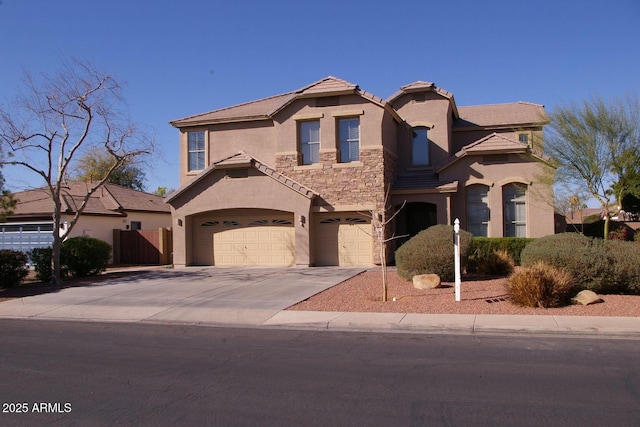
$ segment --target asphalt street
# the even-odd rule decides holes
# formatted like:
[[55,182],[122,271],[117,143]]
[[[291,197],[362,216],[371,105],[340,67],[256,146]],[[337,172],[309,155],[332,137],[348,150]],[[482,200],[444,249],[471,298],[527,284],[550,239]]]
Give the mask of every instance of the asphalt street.
[[640,347],[637,340],[557,337],[403,334],[224,328],[169,324],[92,323],[39,320],[0,320],[0,393],[2,404],[0,425],[218,425],[231,426],[346,425],[371,426],[407,425],[614,426],[637,426],[640,419]]

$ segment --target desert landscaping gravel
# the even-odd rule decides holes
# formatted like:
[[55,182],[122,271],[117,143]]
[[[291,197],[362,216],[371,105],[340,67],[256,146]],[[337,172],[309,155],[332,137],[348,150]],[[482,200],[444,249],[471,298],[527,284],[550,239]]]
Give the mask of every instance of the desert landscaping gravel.
[[382,302],[383,288],[381,270],[365,271],[356,276],[289,308],[290,310],[354,312],[390,312],[413,313],[451,314],[559,315],[578,316],[611,316],[640,317],[640,296],[618,295],[600,295],[604,302],[586,306],[573,305],[559,308],[531,308],[518,306],[509,301],[505,278],[474,276],[464,276],[461,285],[461,301],[456,302],[453,283],[443,283],[441,288],[425,290],[414,289],[412,283],[398,276],[395,271],[388,271],[388,302]]

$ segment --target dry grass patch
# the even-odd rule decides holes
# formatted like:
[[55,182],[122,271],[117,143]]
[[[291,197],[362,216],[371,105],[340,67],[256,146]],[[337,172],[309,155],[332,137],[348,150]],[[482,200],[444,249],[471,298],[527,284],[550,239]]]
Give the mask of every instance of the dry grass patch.
[[574,283],[570,274],[562,270],[547,265],[543,263],[536,263],[529,267],[521,268],[509,277],[507,281],[507,288],[509,292],[511,301],[516,304],[527,307],[538,307],[542,308],[559,307],[566,305],[574,289]]

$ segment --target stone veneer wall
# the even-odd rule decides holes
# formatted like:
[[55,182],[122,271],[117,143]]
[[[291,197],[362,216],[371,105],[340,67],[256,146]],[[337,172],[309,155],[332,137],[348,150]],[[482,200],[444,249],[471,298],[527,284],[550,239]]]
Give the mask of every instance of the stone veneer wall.
[[385,183],[385,163],[382,149],[365,149],[360,150],[360,161],[353,163],[337,163],[335,151],[320,153],[320,164],[305,166],[298,166],[298,154],[276,155],[276,170],[320,194],[320,198],[315,204],[322,206],[357,205],[368,206],[373,205],[377,207],[383,203]]
[[[393,155],[380,148],[360,148],[360,161],[352,164],[337,162],[337,152],[333,150],[320,152],[320,164],[305,166],[298,166],[298,160],[299,154],[285,154],[276,156],[276,167],[277,171],[320,194],[315,202],[316,206],[336,207],[343,206],[362,206],[363,212],[366,207],[374,206],[377,212],[381,212],[384,207],[384,200],[386,188],[393,180],[397,161]],[[379,245],[374,238],[373,251],[374,263],[379,263]],[[388,237],[391,233],[391,226],[384,232]]]

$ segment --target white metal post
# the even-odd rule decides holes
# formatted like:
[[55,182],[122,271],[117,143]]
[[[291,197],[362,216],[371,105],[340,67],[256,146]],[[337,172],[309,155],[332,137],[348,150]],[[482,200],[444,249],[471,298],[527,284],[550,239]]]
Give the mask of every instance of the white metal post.
[[455,301],[460,301],[461,299],[460,293],[461,277],[460,254],[460,237],[459,233],[460,229],[460,222],[457,217],[454,222],[454,249],[455,289]]

